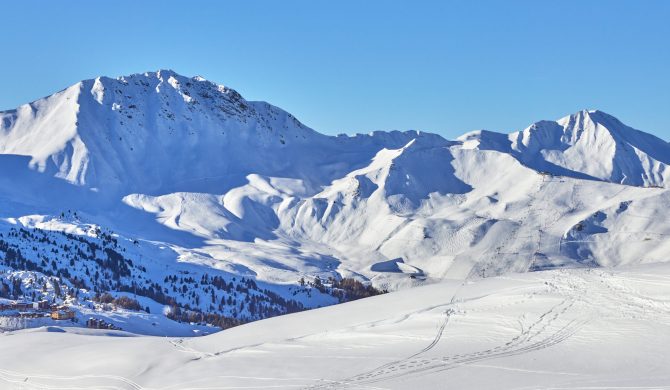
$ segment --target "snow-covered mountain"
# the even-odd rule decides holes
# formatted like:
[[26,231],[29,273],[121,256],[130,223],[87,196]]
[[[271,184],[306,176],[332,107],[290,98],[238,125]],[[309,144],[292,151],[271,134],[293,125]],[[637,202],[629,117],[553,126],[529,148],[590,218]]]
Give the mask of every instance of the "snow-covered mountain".
[[[232,89],[207,81],[199,77],[187,78],[167,70],[112,79],[104,77],[83,81],[51,96],[0,114],[0,153],[31,156],[30,165],[40,171],[48,172],[71,183],[102,192],[114,191],[164,194],[172,192],[216,189],[223,192],[243,183],[246,176],[252,173],[269,176],[300,178],[309,186],[322,185],[345,175],[351,165],[362,164],[371,158],[374,150],[386,145],[403,146],[417,134],[383,133],[351,139],[333,139],[306,127],[290,114],[267,103],[247,101]],[[346,156],[334,157],[346,151]]]
[[[98,293],[133,294],[147,306],[168,306],[191,313],[249,320],[338,302],[360,296],[364,284],[392,290],[447,279],[468,279],[557,267],[604,266],[667,261],[669,226],[667,215],[666,164],[670,164],[670,146],[661,139],[626,126],[613,117],[598,111],[582,111],[556,121],[541,121],[510,135],[487,131],[470,132],[454,141],[419,131],[395,131],[332,137],[317,133],[286,112],[265,102],[247,101],[235,91],[199,77],[185,77],[166,70],[111,79],[104,77],[83,81],[53,95],[0,114],[0,254],[8,285],[13,296],[42,296],[91,310]],[[49,288],[49,277],[68,287],[60,297]],[[138,280],[152,288],[137,292]],[[364,283],[350,286],[349,278]],[[20,273],[25,266],[34,274]]]
[[521,131],[511,134],[506,137],[501,134],[486,131],[470,133],[460,138],[471,147],[500,151],[512,154],[524,164],[536,170],[578,178],[595,179],[624,184],[640,186],[663,186],[668,179],[667,168],[670,163],[670,145],[657,137],[634,129],[622,123],[616,118],[601,111],[584,110],[555,121],[540,121]]

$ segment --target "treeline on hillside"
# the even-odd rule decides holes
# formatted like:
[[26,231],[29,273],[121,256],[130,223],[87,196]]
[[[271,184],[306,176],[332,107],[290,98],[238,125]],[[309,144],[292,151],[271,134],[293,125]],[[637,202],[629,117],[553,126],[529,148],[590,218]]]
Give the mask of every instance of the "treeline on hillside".
[[340,301],[344,300],[348,301],[360,299],[387,293],[388,291],[375,288],[372,284],[364,284],[353,278],[344,278],[337,280],[330,278],[334,296],[337,292],[341,292]]
[[[160,280],[154,279],[141,264],[137,264],[125,256],[125,250],[112,234],[96,230],[97,239],[61,232],[37,229],[13,228],[8,232],[0,234],[0,264],[6,265],[15,270],[35,271],[60,280],[60,284],[54,280],[57,290],[60,285],[66,287],[68,283],[73,288],[66,288],[65,294],[76,298],[83,289],[96,294],[94,300],[134,310],[143,310],[138,303],[120,301],[112,302],[113,296],[108,292],[119,291],[146,297],[166,306],[180,308],[182,312],[212,313],[217,323],[232,324],[227,318],[236,318],[244,322],[305,310],[302,303],[260,286],[251,278],[228,278],[218,275],[177,271],[180,275],[168,275]],[[14,298],[30,293],[33,288],[23,289],[20,279],[0,284],[0,296]],[[62,297],[61,292],[56,290],[56,295]],[[174,314],[175,318],[184,316]],[[173,313],[181,312],[173,309]]]
[[204,325],[205,324],[216,326],[222,329],[226,329],[241,325],[245,323],[250,322],[210,312],[206,313],[194,309],[184,310],[177,306],[171,306],[166,316],[171,319],[178,322],[195,323]]
[[299,284],[302,286],[309,286],[314,288],[321,292],[338,298],[340,303],[348,301],[351,301],[387,293],[389,291],[376,288],[370,284],[365,284],[353,278],[347,278],[337,279],[330,277],[325,284],[318,276],[312,282],[305,282],[304,278],[300,279]]
[[143,311],[149,312],[148,308],[142,308],[139,302],[135,299],[125,296],[121,296],[117,298],[108,293],[101,294],[97,294],[93,297],[93,301],[103,304],[110,304],[122,308],[129,310],[138,311],[145,310]]
[[[175,320],[187,322],[207,323],[225,328],[251,321],[306,310],[301,300],[288,298],[259,284],[252,278],[239,278],[222,275],[176,270],[177,274],[161,275],[159,279],[147,272],[146,267],[126,257],[126,250],[111,232],[96,231],[96,238],[55,231],[46,231],[36,228],[13,228],[5,233],[0,233],[0,263],[14,269],[40,272],[52,281],[56,297],[73,297],[77,299],[83,290],[96,294],[84,298],[132,310],[146,310],[135,299],[124,297],[114,298],[110,292],[123,292],[145,297],[170,308],[169,317]],[[301,286],[292,288],[294,296],[302,292],[310,299],[313,290],[335,297],[340,303],[381,294],[385,292],[351,278],[321,280],[317,278],[310,282],[300,281]],[[0,296],[15,299],[21,296],[31,297],[43,290],[44,281],[33,280],[30,287],[22,284],[19,278],[0,283]]]

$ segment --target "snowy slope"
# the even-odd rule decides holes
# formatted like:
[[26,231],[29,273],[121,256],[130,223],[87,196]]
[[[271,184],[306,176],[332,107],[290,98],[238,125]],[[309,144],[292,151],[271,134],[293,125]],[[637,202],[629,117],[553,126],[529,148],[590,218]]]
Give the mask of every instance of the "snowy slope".
[[460,138],[468,148],[478,148],[482,150],[496,150],[512,154],[526,165],[536,170],[561,175],[583,178],[598,179],[611,182],[640,186],[663,186],[668,178],[667,167],[670,162],[670,145],[659,138],[627,126],[614,117],[603,112],[584,110],[555,121],[540,121],[521,131],[505,136],[496,132],[482,131],[469,133]]
[[[247,175],[252,173],[281,177],[295,177],[305,180],[306,184],[319,185],[344,175],[352,165],[361,164],[370,159],[380,146],[392,145],[401,146],[412,140],[416,133],[378,133],[374,135],[340,139],[324,136],[306,127],[290,114],[267,103],[247,101],[234,90],[205,80],[199,77],[187,78],[168,70],[161,70],[114,79],[104,77],[83,81],[61,92],[11,111],[0,113],[0,153],[31,156],[31,165],[43,170],[53,165],[57,171],[56,176],[75,184],[102,192],[118,191],[165,194],[180,191],[224,191],[242,183]],[[337,154],[346,150],[346,156]]]
[[[601,111],[582,111],[556,121],[542,121],[511,135],[485,131],[471,132],[454,141],[420,131],[397,131],[330,137],[310,129],[288,113],[265,102],[247,101],[234,90],[197,77],[184,77],[168,69],[112,79],[104,77],[83,81],[58,93],[0,114],[0,228],[6,247],[22,253],[46,277],[55,277],[79,294],[83,311],[95,290],[128,291],[136,278],[168,290],[168,296],[184,309],[244,319],[252,319],[340,302],[337,291],[321,291],[308,283],[351,278],[389,291],[449,279],[463,280],[561,267],[617,266],[668,261],[666,238],[670,231],[667,214],[666,164],[670,163],[670,147],[665,141],[631,128]],[[105,276],[104,254],[84,250],[101,241],[101,235],[87,235],[92,226],[113,234],[128,265],[129,275],[110,274],[102,283],[80,273],[97,270]],[[199,283],[205,274],[219,276],[243,291],[230,295],[226,290]],[[51,246],[33,242],[51,232],[68,232]],[[75,260],[78,279],[73,281],[64,270]],[[172,280],[178,272],[191,272],[194,280]],[[9,268],[8,252],[0,249],[0,260]],[[25,296],[40,289],[26,281]],[[67,252],[81,247],[85,257]],[[256,289],[238,281],[257,283]],[[34,233],[30,235],[15,233],[21,229]]]
[[67,329],[52,327],[0,335],[0,380],[5,386],[25,389],[42,388],[114,388],[121,389],[188,388],[408,389],[468,388],[477,389],[560,388],[665,388],[670,380],[670,328],[670,269],[666,263],[615,270],[557,270],[488,279],[465,283],[450,281],[321,309],[255,322],[202,338],[105,337],[110,332]]

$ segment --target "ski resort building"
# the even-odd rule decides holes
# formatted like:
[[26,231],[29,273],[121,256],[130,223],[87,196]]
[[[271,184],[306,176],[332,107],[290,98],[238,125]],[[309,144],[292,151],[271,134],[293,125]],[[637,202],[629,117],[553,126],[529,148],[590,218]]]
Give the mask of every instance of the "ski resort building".
[[69,320],[74,319],[75,315],[74,311],[73,311],[68,308],[64,307],[61,307],[51,312],[51,318],[54,320]]

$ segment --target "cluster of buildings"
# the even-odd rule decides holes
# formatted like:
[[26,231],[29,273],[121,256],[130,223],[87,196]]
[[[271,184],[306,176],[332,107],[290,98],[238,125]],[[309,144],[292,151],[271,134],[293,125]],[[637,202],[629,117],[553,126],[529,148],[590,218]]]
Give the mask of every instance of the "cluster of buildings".
[[8,302],[0,302],[0,316],[9,317],[33,318],[48,317],[54,320],[71,320],[75,318],[75,312],[66,306],[52,305],[47,301],[42,300],[37,302],[26,302],[22,301]]
[[[47,318],[58,321],[63,320],[75,320],[75,312],[67,306],[59,305],[52,305],[47,301],[43,300],[38,302],[14,301],[6,301],[0,302],[0,317],[7,317],[20,319]],[[112,324],[101,319],[91,318],[86,321],[86,327],[93,329],[122,330],[122,329]]]
[[50,315],[51,319],[56,320],[71,320],[75,318],[75,314],[72,310],[67,307],[63,306],[58,307],[52,308]]
[[89,318],[86,323],[87,328],[96,329],[120,330],[122,329],[118,327],[101,319],[91,318]]

